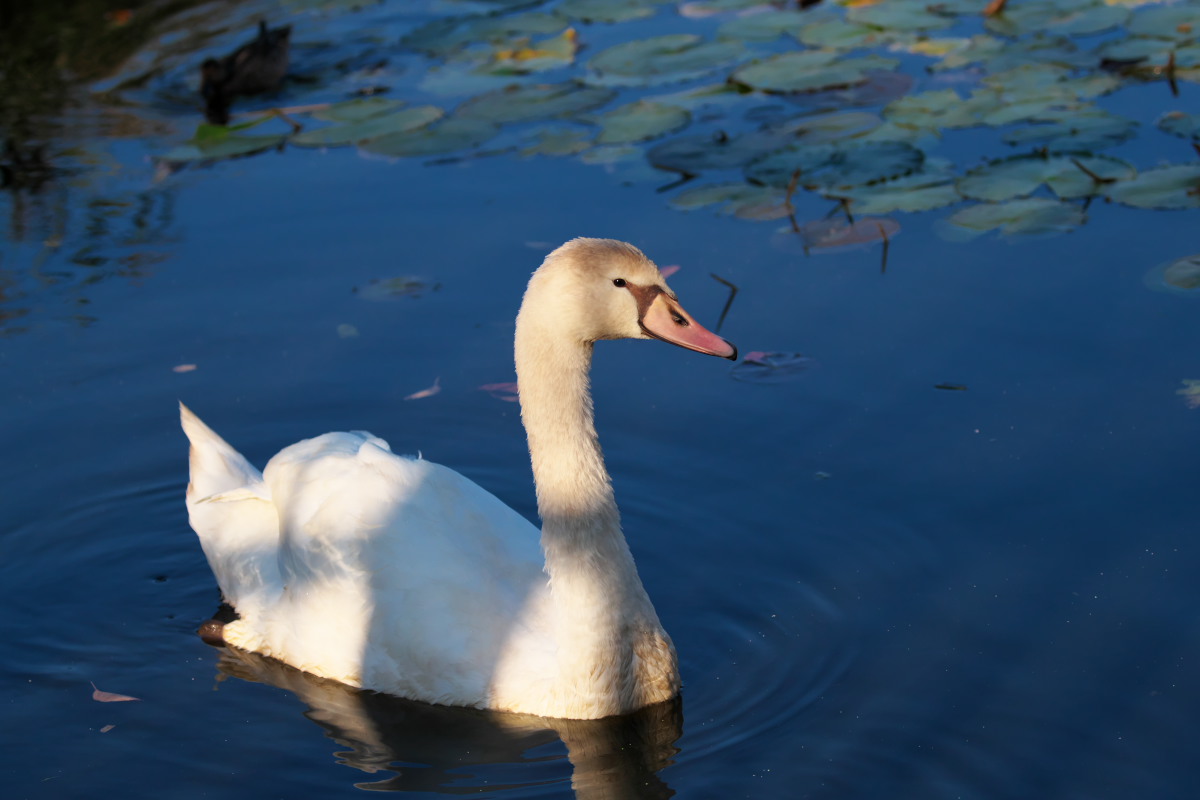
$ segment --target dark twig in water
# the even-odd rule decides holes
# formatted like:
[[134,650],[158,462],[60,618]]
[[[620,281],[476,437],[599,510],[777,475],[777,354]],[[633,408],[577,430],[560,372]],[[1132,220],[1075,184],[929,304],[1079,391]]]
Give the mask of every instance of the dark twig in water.
[[1115,182],[1116,178],[1107,178],[1099,175],[1091,170],[1083,164],[1076,158],[1072,157],[1070,160],[1075,166],[1083,172],[1097,184],[1106,184]]
[[788,212],[788,216],[793,233],[799,233],[800,231],[795,215],[795,208],[792,202],[792,198],[796,189],[802,171],[798,169],[793,172],[786,190],[784,205]]
[[1166,67],[1166,74],[1169,86],[1173,97],[1179,97],[1179,91],[1176,79],[1176,55],[1173,49],[1169,55],[1168,61]]
[[710,273],[710,276],[720,283],[726,286],[730,289],[730,293],[726,302],[719,316],[714,332],[719,333],[739,289],[735,284],[719,276],[714,273]]
[[939,383],[933,387],[937,389],[951,391],[965,391],[969,388],[965,384],[947,383]]
[[656,193],[664,193],[683,185],[698,177],[695,174],[686,172],[679,172],[679,178],[671,182],[656,189]]
[[881,263],[881,274],[886,274],[887,263],[890,244],[890,240],[884,227],[881,223],[877,222],[876,224],[883,241]]

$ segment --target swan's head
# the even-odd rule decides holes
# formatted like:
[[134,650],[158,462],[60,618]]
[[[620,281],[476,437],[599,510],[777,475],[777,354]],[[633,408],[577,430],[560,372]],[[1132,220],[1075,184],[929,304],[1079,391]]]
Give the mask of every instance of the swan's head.
[[549,254],[530,281],[519,319],[553,330],[557,336],[576,339],[582,342],[621,338],[658,339],[699,352],[731,359],[737,359],[736,347],[698,324],[683,308],[656,265],[634,246],[617,240],[578,238],[568,242]]

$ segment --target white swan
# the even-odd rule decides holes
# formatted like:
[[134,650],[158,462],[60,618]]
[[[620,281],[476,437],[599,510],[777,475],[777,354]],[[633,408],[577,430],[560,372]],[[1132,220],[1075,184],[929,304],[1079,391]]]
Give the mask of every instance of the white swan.
[[221,632],[227,644],[274,657],[307,672],[357,686],[416,700],[585,720],[623,713],[674,697],[680,686],[676,654],[641,583],[626,541],[594,426],[588,379],[593,343],[602,338],[656,338],[700,352],[735,359],[737,349],[698,324],[681,308],[657,267],[635,247],[612,239],[572,239],[549,255],[530,280],[516,323],[515,358],[521,404],[543,525],[540,537],[536,528],[485,490],[444,466],[392,454],[386,442],[364,432],[330,433],[292,445],[273,457],[262,474],[181,404],[182,425],[191,442],[187,504],[190,520],[226,599],[241,615]]

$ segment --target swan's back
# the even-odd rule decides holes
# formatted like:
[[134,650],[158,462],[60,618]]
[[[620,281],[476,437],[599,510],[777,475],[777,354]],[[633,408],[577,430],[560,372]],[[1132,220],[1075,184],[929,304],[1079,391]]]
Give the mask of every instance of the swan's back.
[[[327,434],[296,443],[273,457],[257,482],[247,462],[228,457],[233,450],[205,427],[209,436],[184,423],[194,446],[193,467],[213,467],[212,472],[193,472],[188,508],[218,582],[242,618],[225,627],[224,638],[229,644],[276,657],[303,670],[354,685],[435,702],[487,706],[504,653],[538,646],[548,635],[541,611],[547,586],[537,529],[485,490],[451,470],[428,461],[395,456],[384,441],[363,432]],[[246,486],[229,487],[234,475],[246,479]],[[221,487],[216,495],[202,495],[208,487]]]

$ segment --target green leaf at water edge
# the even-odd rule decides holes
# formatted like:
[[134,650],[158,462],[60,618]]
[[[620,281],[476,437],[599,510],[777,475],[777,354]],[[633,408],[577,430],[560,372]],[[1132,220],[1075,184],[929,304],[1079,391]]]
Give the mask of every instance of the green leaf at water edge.
[[444,111],[434,106],[427,105],[408,108],[392,113],[337,125],[303,132],[291,138],[291,142],[299,146],[310,147],[329,147],[349,145],[377,138],[381,136],[421,127],[443,116]]
[[856,85],[866,82],[871,71],[890,71],[900,63],[896,60],[870,55],[859,58],[843,59],[837,51],[823,50],[807,50],[776,55],[739,68],[731,77],[732,81],[768,93],[785,93],[810,92]]
[[652,16],[658,12],[657,6],[662,4],[666,0],[601,0],[565,0],[557,8],[558,12],[574,19],[592,23],[615,23]]
[[1035,235],[1069,231],[1083,224],[1086,219],[1084,212],[1077,205],[1045,198],[1027,198],[1001,203],[981,203],[960,210],[939,225],[939,233],[945,238],[956,241],[967,240],[996,229],[1007,235]]
[[1158,265],[1146,275],[1146,284],[1154,289],[1193,296],[1200,297],[1200,254],[1196,254]]
[[887,2],[858,6],[848,9],[846,16],[848,21],[893,31],[925,31],[949,28],[955,24],[954,17],[934,10],[936,4],[927,3],[923,0],[889,0]]
[[1179,137],[1200,140],[1200,114],[1189,114],[1178,111],[1172,111],[1161,116],[1156,123],[1161,130]]
[[510,86],[481,95],[464,102],[455,113],[459,116],[473,116],[501,124],[574,115],[606,104],[616,96],[616,92],[608,88],[587,86],[573,82],[521,86]]
[[1056,0],[1056,2],[1009,3],[1002,13],[986,17],[983,24],[990,32],[1007,37],[1016,37],[1039,32],[1069,36],[1082,36],[1095,34],[1123,26],[1129,17],[1129,10],[1117,6],[1101,4],[1095,0]]
[[500,128],[495,124],[482,119],[450,117],[431,125],[411,130],[388,134],[363,143],[360,147],[363,151],[385,156],[400,157],[424,157],[447,154],[476,148],[491,138]]
[[[1136,134],[1137,123],[1133,120],[1115,115],[1091,106],[1069,108],[1041,115],[1044,124],[1037,124],[1005,133],[1002,139],[1009,144],[1025,144],[1036,143],[1049,151],[1094,151],[1128,140]],[[1050,121],[1057,116],[1059,121]]]
[[1100,156],[1058,156],[1024,155],[994,161],[971,170],[957,182],[958,191],[966,198],[996,202],[1007,200],[1032,194],[1044,185],[1064,199],[1083,197],[1105,193],[1105,182],[1133,177],[1137,173],[1132,165],[1118,159]]
[[538,155],[551,156],[562,156],[575,155],[588,149],[593,144],[592,133],[578,128],[560,127],[542,127],[524,133],[522,143],[519,147],[522,157],[529,157]]
[[771,187],[756,186],[744,183],[725,183],[692,187],[684,190],[671,199],[671,206],[681,210],[691,210],[714,205],[719,212],[747,219],[769,220],[787,216],[789,210],[786,206],[786,194],[781,190]]
[[895,34],[869,25],[848,22],[839,17],[810,22],[794,35],[801,43],[813,48],[826,48],[846,50],[878,46],[886,44],[895,38]]
[[956,203],[962,199],[955,185],[957,177],[951,164],[941,159],[929,159],[920,171],[897,179],[845,190],[839,193],[839,197],[850,202],[852,211],[856,214],[884,214],[898,211],[909,212],[927,211]]
[[374,96],[354,99],[332,104],[327,108],[315,110],[312,115],[316,119],[334,122],[354,122],[382,115],[396,110],[404,105],[403,101],[381,96]]
[[533,11],[514,15],[481,15],[437,19],[419,27],[402,37],[400,41],[403,46],[440,58],[444,58],[470,45],[501,42],[515,35],[555,34],[568,26],[569,20],[560,13]]
[[690,122],[689,111],[674,106],[643,100],[638,100],[597,116],[595,120],[600,126],[601,130],[596,140],[600,144],[626,144],[650,140],[682,128]]
[[283,135],[266,135],[252,136],[230,135],[226,137],[190,142],[176,147],[161,157],[163,161],[177,163],[211,160],[218,160],[250,155],[279,147],[287,138]]
[[749,13],[723,23],[717,31],[718,38],[744,42],[753,41],[771,41],[785,34],[797,34],[805,25],[810,23],[810,16],[794,10],[771,10],[758,13]]
[[1142,172],[1133,178],[1116,182],[1107,188],[1106,195],[1114,201],[1139,208],[1156,209],[1173,209],[1200,208],[1200,164],[1187,164],[1163,167]]
[[750,180],[779,187],[786,187],[791,183],[795,174],[799,171],[799,185],[805,188],[828,193],[896,178],[913,173],[920,168],[924,160],[924,153],[910,145],[900,142],[873,142],[841,146],[825,145],[793,145],[752,162],[744,171]]
[[588,62],[588,69],[592,72],[591,82],[617,86],[642,86],[697,77],[733,63],[741,56],[743,48],[739,42],[706,42],[695,34],[670,34],[615,45],[599,53]]
[[1178,42],[1196,41],[1200,36],[1200,7],[1193,3],[1180,3],[1180,4],[1138,10],[1132,17],[1127,26],[1128,31],[1133,35],[1174,40]]

